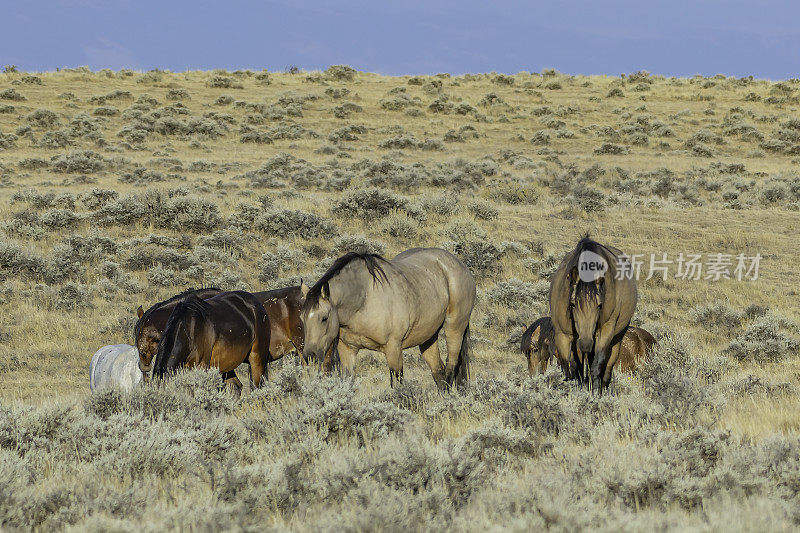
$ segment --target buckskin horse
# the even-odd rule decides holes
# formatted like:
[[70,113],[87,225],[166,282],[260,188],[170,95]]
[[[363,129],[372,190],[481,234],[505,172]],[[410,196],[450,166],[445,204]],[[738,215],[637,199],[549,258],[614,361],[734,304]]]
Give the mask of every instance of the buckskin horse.
[[[338,258],[319,280],[310,288],[303,283],[301,287],[305,298],[301,315],[305,334],[304,354],[308,358],[329,360],[334,348],[338,347],[341,371],[352,375],[358,350],[364,348],[380,351],[385,354],[390,371],[390,383],[403,378],[402,349],[418,346],[439,389],[467,385],[469,377],[470,345],[469,321],[476,297],[476,285],[468,268],[457,258],[445,250],[433,248],[416,248],[402,252],[390,261],[373,254],[351,252]],[[444,332],[447,348],[446,364],[440,358],[438,340],[440,331]]]
[[[567,253],[551,281],[549,300],[557,356],[567,372],[567,377],[587,381],[592,390],[600,394],[610,382],[614,365],[619,357],[620,343],[633,315],[637,301],[636,284],[629,264],[620,250],[599,244],[587,236],[580,240],[575,248]],[[579,271],[581,259],[586,251],[592,259],[591,266],[602,258],[606,266],[605,270],[594,272],[593,279],[585,282]]]

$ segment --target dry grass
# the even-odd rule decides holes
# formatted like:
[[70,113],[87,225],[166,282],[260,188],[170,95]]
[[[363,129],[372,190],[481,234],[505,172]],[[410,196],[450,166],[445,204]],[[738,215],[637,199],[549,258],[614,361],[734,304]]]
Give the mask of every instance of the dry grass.
[[[387,77],[337,68],[324,72],[275,73],[229,72],[143,73],[76,70],[37,74],[40,85],[24,73],[0,74],[0,217],[0,404],[5,405],[0,432],[0,525],[11,527],[126,529],[146,515],[153,529],[189,524],[198,529],[253,524],[296,529],[334,529],[336,514],[358,529],[430,528],[432,523],[465,529],[607,526],[719,529],[735,512],[742,528],[790,529],[798,523],[796,465],[786,458],[768,474],[746,470],[797,453],[798,321],[795,247],[798,240],[800,129],[797,112],[800,83],[724,78],[669,79],[641,74],[620,78],[541,74]],[[100,345],[130,341],[134,310],[194,285],[260,290],[316,277],[335,256],[354,246],[383,250],[387,256],[416,245],[446,247],[460,254],[479,278],[479,300],[473,319],[475,389],[464,396],[439,396],[417,352],[406,354],[408,390],[390,393],[383,356],[362,352],[349,420],[355,429],[335,438],[318,434],[319,422],[298,419],[316,393],[277,389],[241,404],[207,393],[227,407],[209,414],[195,394],[186,399],[190,422],[119,407],[105,423],[81,407],[88,401],[88,360]],[[557,260],[586,232],[629,253],[762,253],[758,282],[642,281],[635,323],[658,334],[679,333],[689,359],[650,367],[640,376],[615,380],[614,397],[597,402],[552,380],[523,380],[523,358],[508,341],[548,308],[539,290]],[[99,446],[98,458],[87,457],[92,439],[67,440],[95,423],[106,439],[139,423],[143,457],[159,430],[173,435],[187,460],[166,474]],[[651,465],[676,460],[665,453],[677,440],[689,458],[711,446],[722,460],[700,460],[692,488]],[[372,434],[366,408],[382,398],[376,420],[401,420],[408,429]],[[220,458],[208,447],[219,439],[215,424],[239,437]],[[418,448],[426,455],[402,458],[399,479],[385,469],[401,452]],[[47,494],[38,499],[3,499],[7,487]],[[296,376],[305,389],[338,385],[303,373]],[[22,468],[34,477],[29,489],[11,487]],[[68,421],[49,430],[45,418],[60,408]],[[764,332],[787,342],[776,349],[768,338],[743,339]],[[752,303],[767,308],[766,318],[747,315]],[[302,435],[285,433],[290,424],[301,424]],[[465,463],[445,458],[457,448]],[[292,381],[288,363],[279,379]],[[427,483],[413,465],[431,473]]]

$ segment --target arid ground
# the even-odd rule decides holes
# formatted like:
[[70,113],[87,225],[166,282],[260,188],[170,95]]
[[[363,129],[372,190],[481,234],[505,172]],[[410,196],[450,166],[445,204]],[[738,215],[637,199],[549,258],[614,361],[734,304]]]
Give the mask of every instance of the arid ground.
[[[336,66],[322,72],[91,72],[86,69],[0,75],[0,528],[52,530],[471,530],[795,530],[800,524],[800,289],[797,254],[800,238],[800,82],[724,77],[665,78],[641,72],[619,77],[569,76],[553,70],[536,73],[387,77]],[[354,382],[300,367],[296,356],[274,363],[268,386],[237,399],[218,389],[215,372],[187,372],[166,385],[89,395],[89,358],[102,345],[131,342],[135,311],[192,286],[263,290],[316,279],[337,256],[351,249],[391,255],[414,246],[441,246],[460,256],[478,279],[478,300],[471,323],[473,346],[472,384],[467,391],[439,394],[417,349],[405,353],[406,383],[392,390],[384,357],[362,351]],[[599,398],[563,380],[557,368],[530,379],[517,343],[525,326],[547,312],[549,277],[565,253],[585,234],[644,259],[634,322],[659,339],[653,358],[636,374],[615,376],[610,393]],[[729,279],[677,278],[679,255],[700,254],[706,266],[718,253],[730,258]],[[760,258],[757,280],[736,273],[738,255]],[[651,255],[676,261],[648,279]]]

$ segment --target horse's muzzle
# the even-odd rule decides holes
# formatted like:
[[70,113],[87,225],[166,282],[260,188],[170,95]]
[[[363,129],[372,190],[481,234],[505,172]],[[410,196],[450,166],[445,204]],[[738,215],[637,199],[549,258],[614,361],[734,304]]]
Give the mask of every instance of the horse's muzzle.
[[302,357],[306,364],[320,364],[323,360],[322,352],[318,352],[314,351],[304,350],[302,353]]
[[584,353],[588,353],[591,352],[593,345],[593,340],[590,338],[579,338],[577,342],[577,346],[580,351]]

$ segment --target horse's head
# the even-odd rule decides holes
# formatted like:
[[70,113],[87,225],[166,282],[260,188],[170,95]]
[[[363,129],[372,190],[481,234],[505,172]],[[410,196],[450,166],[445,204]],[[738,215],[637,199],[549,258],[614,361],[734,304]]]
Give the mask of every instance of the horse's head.
[[158,350],[160,341],[163,333],[151,325],[145,324],[138,331],[135,341],[135,345],[139,353],[139,369],[144,373],[152,371],[152,362]]
[[162,332],[151,324],[150,315],[147,316],[141,305],[136,311],[138,319],[134,329],[134,344],[139,354],[139,369],[145,376],[152,368],[152,361],[156,354],[162,334]]
[[595,333],[605,298],[605,278],[601,276],[592,282],[581,281],[576,268],[572,274],[572,281],[570,289],[570,306],[574,327],[577,334],[577,348],[584,353],[589,353],[593,350]]
[[333,350],[338,339],[340,322],[336,307],[331,303],[329,286],[325,283],[320,288],[318,293],[312,291],[305,283],[301,283],[301,289],[304,301],[301,313],[301,320],[303,324],[304,332],[303,358],[307,361],[313,361],[322,362]]

